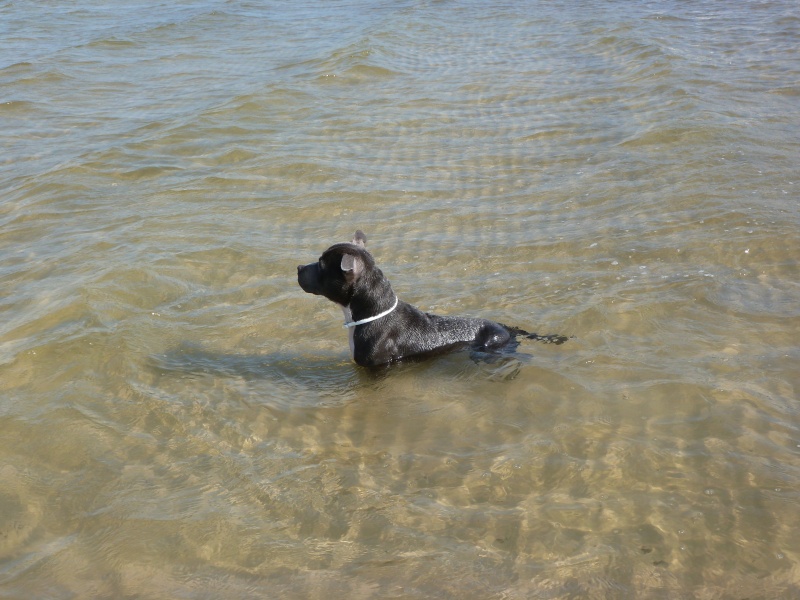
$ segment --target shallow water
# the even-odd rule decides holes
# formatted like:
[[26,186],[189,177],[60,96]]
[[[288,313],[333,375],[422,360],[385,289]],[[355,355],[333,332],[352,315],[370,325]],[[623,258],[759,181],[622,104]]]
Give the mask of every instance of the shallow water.
[[[800,19],[794,2],[392,2],[260,3],[219,0],[179,7],[159,2],[47,4],[0,2],[0,124],[3,148],[0,170],[0,594],[4,598],[795,598],[800,596],[800,354],[799,201],[800,113]],[[516,354],[483,363],[459,353],[374,374],[351,364],[339,309],[298,289],[295,269],[358,228],[366,231],[372,252],[402,299],[434,312],[487,317],[536,331],[576,336],[562,347],[525,342]]]

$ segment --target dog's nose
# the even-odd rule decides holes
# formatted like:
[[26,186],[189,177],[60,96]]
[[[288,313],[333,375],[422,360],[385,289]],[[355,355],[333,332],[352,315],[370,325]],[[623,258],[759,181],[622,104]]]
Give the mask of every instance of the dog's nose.
[[298,274],[301,271],[304,265],[298,265],[297,268]]

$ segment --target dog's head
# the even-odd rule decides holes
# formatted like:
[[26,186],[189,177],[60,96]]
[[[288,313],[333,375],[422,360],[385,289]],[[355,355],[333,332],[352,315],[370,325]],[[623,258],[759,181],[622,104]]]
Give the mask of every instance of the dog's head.
[[358,285],[366,275],[372,272],[375,266],[375,262],[371,255],[366,249],[366,237],[359,229],[355,234],[351,242],[335,244],[326,250],[321,256],[317,262],[298,266],[298,283],[305,292],[323,296],[334,302],[344,306],[348,306]]

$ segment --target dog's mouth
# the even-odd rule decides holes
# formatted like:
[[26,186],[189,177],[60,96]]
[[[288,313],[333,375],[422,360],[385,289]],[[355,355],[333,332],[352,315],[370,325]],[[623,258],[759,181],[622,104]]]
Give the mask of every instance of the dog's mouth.
[[319,289],[318,279],[318,266],[315,262],[307,265],[298,265],[298,283],[305,292],[318,295],[321,293]]

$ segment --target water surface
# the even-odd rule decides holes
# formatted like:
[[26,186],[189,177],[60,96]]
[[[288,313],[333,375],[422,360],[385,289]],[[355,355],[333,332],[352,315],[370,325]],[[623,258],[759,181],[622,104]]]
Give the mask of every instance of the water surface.
[[[159,2],[0,3],[0,284],[0,594],[5,598],[797,598],[800,594],[800,408],[797,400],[800,317],[798,158],[800,154],[800,19],[794,2],[394,2],[260,3],[219,0],[180,6]],[[368,233],[370,248],[402,299],[437,313],[487,317],[536,331],[576,336],[561,347],[525,342],[516,354],[494,362],[475,362],[464,352],[375,374],[351,364],[339,309],[297,287],[295,265],[312,261],[331,243],[348,240],[357,227]]]

